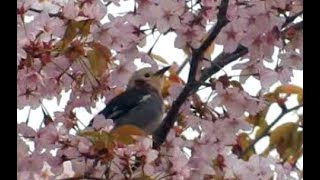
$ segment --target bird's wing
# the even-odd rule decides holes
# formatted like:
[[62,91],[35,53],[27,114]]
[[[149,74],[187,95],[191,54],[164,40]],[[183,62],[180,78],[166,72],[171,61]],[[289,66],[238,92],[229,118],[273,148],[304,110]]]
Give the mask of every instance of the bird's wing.
[[[134,88],[127,90],[123,93],[117,96],[110,101],[103,110],[99,112],[99,114],[103,114],[105,118],[113,119],[114,123],[118,123],[115,121],[120,117],[126,114],[132,109],[134,108],[140,103],[151,97],[150,93],[147,91],[143,89],[137,89]],[[90,127],[94,121],[92,119],[89,125]]]

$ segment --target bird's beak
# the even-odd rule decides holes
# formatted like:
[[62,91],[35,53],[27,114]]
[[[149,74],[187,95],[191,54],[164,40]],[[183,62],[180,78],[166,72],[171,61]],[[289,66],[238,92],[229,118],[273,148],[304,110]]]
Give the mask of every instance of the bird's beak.
[[171,66],[166,66],[168,67],[165,67],[157,71],[154,75],[155,76],[162,76],[166,71],[170,69]]

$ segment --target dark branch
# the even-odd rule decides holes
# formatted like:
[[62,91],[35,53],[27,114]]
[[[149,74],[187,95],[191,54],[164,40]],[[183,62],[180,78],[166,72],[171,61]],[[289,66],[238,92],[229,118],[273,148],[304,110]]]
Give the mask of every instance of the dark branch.
[[158,149],[160,146],[165,140],[170,130],[173,126],[175,122],[180,108],[185,101],[191,94],[195,93],[204,82],[214,74],[216,73],[222,68],[228,64],[236,60],[244,55],[248,52],[247,48],[241,45],[233,52],[231,53],[222,53],[217,57],[212,62],[210,67],[204,70],[200,78],[200,81],[197,81],[193,83],[187,83],[186,85],[175,101],[173,102],[172,106],[168,112],[161,125],[154,134],[154,147],[152,148]]
[[188,79],[188,83],[192,83],[195,82],[195,79],[198,67],[199,61],[203,55],[203,51],[204,53],[208,47],[209,47],[220,32],[223,27],[228,23],[228,20],[226,16],[228,7],[228,4],[229,0],[223,0],[220,5],[219,7],[219,11],[217,17],[218,20],[217,21],[216,25],[212,28],[210,33],[209,35],[198,49],[193,50],[193,51],[190,63],[190,70]]
[[[226,17],[228,6],[229,0],[222,0],[219,8],[217,24],[214,26],[209,35],[198,49],[195,49],[192,54],[190,65],[190,70],[187,84],[185,86],[182,91],[177,98],[173,103],[172,106],[163,121],[160,127],[156,131],[153,135],[154,139],[154,143],[153,148],[158,149],[165,140],[170,130],[173,126],[176,120],[179,110],[182,105],[186,100],[192,93],[196,92],[201,85],[206,79],[203,82],[195,80],[196,73],[198,66],[199,59],[203,56],[203,54],[209,46],[210,46],[221,30],[228,22]],[[210,71],[208,73],[213,73],[216,71]],[[221,68],[222,67],[227,64],[222,64]]]
[[234,52],[230,53],[223,53],[223,52],[215,58],[215,60],[211,62],[211,66],[208,68],[204,69],[204,70],[200,78],[200,82],[204,82],[214,74],[218,72],[222,68],[226,65],[236,60],[240,57],[241,57],[247,53],[248,53],[248,49],[245,47],[241,45],[239,45],[237,49]]
[[303,11],[302,11],[298,12],[298,13],[286,18],[286,20],[282,26],[280,27],[282,28],[286,27],[286,26],[295,20],[295,19],[303,14]]
[[269,132],[274,125],[281,120],[283,116],[292,111],[297,110],[301,107],[303,106],[303,104],[299,104],[301,105],[298,105],[290,109],[282,108],[282,111],[276,119],[262,132],[260,136],[255,139],[243,152],[242,150],[241,156],[242,156],[247,153],[250,149],[252,149],[257,142],[261,140],[261,139],[269,134]]
[[[54,17],[63,18],[63,16],[61,12],[59,12],[55,14],[51,13],[48,13],[49,17]],[[31,8],[27,10],[38,13],[42,13],[42,10],[34,9],[35,8]]]
[[288,27],[280,32],[282,33],[282,34],[287,32],[288,30],[293,28],[297,30],[299,30],[303,28],[303,21],[301,21],[293,25]]
[[189,61],[189,57],[187,57],[180,66],[178,70],[177,71],[178,76],[179,75]]
[[160,33],[159,35],[152,46],[149,50],[147,54],[150,55],[153,49],[157,43],[162,34]]

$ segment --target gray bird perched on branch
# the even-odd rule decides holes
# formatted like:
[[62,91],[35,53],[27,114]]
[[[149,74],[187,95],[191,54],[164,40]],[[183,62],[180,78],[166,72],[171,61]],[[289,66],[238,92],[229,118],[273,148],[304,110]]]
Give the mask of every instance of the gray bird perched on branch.
[[[161,94],[161,90],[163,85],[164,79],[164,73],[171,67],[169,66],[156,71],[151,68],[144,68],[137,71],[133,74],[128,83],[127,88],[124,92],[112,99],[106,106],[99,114],[103,114],[106,119],[112,119],[114,122],[116,128],[122,125],[133,125],[139,128],[144,131],[148,135],[153,134],[160,125],[164,111],[164,105],[163,100]],[[91,120],[89,126],[92,126],[94,120]]]

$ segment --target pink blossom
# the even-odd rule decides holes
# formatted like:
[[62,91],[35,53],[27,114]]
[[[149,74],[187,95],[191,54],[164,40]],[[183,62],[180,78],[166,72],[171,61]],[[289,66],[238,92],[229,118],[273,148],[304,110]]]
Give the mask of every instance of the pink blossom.
[[249,97],[245,92],[241,91],[237,87],[231,88],[223,89],[222,83],[218,82],[216,84],[216,91],[218,95],[214,97],[211,103],[212,107],[224,105],[230,114],[234,117],[238,117],[242,116],[245,111],[253,111],[253,109],[249,109],[248,107],[253,107],[251,106],[247,106],[252,103],[256,103],[257,105],[257,100],[250,98]]
[[46,23],[48,23],[50,18],[48,14],[48,13],[43,12],[36,16],[35,16],[34,20],[29,23],[27,23],[25,29],[26,27],[26,33],[30,35],[29,37],[32,39],[35,39],[35,36],[41,31],[45,30],[44,26],[45,28]]
[[216,43],[224,46],[224,51],[227,52],[231,52],[235,50],[237,48],[238,44],[243,37],[244,34],[242,29],[239,29],[237,25],[234,23],[228,23],[222,30],[219,34],[216,39]]
[[90,148],[92,145],[92,144],[88,139],[84,138],[80,138],[78,145],[78,151],[81,153],[88,153],[90,152]]
[[58,141],[59,140],[59,136],[58,132],[56,128],[53,124],[49,124],[49,125],[38,130],[37,135],[35,141],[35,148],[39,150],[40,150],[43,148],[50,148],[55,147],[55,145]]
[[[247,45],[247,46],[249,49],[250,55],[249,53],[250,58],[255,59],[260,59],[264,58],[264,56],[269,58],[273,55],[274,47],[266,43],[265,40],[266,37],[264,36],[257,36],[255,37],[251,37],[253,38],[250,44]],[[246,42],[244,42],[244,45],[246,45]]]
[[49,164],[54,165],[60,162],[59,158],[55,157],[54,157],[49,153],[38,153],[34,152],[33,154],[26,157],[19,163],[17,168],[19,173],[20,172],[27,171],[31,172],[40,173],[45,163]]
[[106,12],[106,8],[102,3],[101,1],[95,1],[92,3],[85,3],[82,8],[82,10],[83,14],[89,18],[89,19],[93,19],[99,21],[105,16]]
[[17,3],[17,9],[24,10],[25,11],[29,9],[33,2],[33,0],[18,0]]
[[17,173],[17,179],[20,180],[29,180],[30,178],[31,172],[29,171],[21,171]]
[[273,176],[273,172],[270,167],[271,163],[272,165],[273,163],[270,159],[262,157],[263,156],[255,155],[251,156],[248,162],[241,160],[243,159],[238,159],[233,155],[231,156],[226,156],[226,166],[230,168],[234,177],[237,177],[241,179],[269,179]]
[[277,173],[276,178],[276,180],[286,180],[288,179],[293,180],[296,178],[293,178],[290,174],[292,170],[292,166],[288,163],[284,163],[283,165],[279,164],[275,164],[275,172]]
[[90,92],[92,91],[86,91],[79,89],[73,89],[73,93],[70,94],[70,101],[69,99],[68,104],[72,110],[74,108],[82,107],[90,113],[91,111],[91,107],[94,107],[95,103],[94,104],[94,99],[93,95],[95,95]]
[[20,60],[23,58],[24,60],[27,56],[27,54],[23,48],[23,47],[29,43],[29,39],[26,35],[25,28],[22,26],[18,26],[17,29],[17,58],[19,61],[17,64],[18,66],[20,63]]
[[241,22],[242,23],[238,23],[244,28],[245,28],[248,33],[248,35],[254,34],[255,35],[261,34],[269,30],[271,26],[269,24],[267,16],[266,17],[267,10],[263,1],[256,1],[253,5],[245,7],[243,7],[238,9],[238,14],[240,17],[237,21]]
[[264,88],[268,88],[272,85],[278,81],[278,76],[277,72],[274,71],[270,69],[266,68],[261,68],[259,71],[261,86]]
[[23,160],[24,159],[29,155],[28,153],[29,149],[28,145],[20,138],[18,138],[17,141],[17,164],[19,165]]
[[132,24],[130,23],[126,23],[127,19],[126,17],[118,17],[116,18],[110,15],[109,14],[109,19],[111,19],[111,22],[106,24],[101,28],[96,28],[93,33],[94,38],[101,42],[101,43],[107,47],[111,47],[118,52],[121,52],[129,49],[133,49],[136,45],[143,46],[145,45],[145,38],[144,34],[141,30],[140,32],[140,27]]
[[244,118],[238,118],[240,119],[232,118],[228,118],[224,119],[221,119],[217,120],[214,124],[215,130],[213,134],[223,143],[227,145],[230,144],[234,144],[236,139],[236,134],[240,131],[238,130],[247,131],[252,129],[251,125],[247,122],[246,122]]
[[173,99],[176,99],[182,90],[183,88],[184,87],[180,84],[176,83],[172,83],[168,90],[171,96],[169,96]]
[[[57,99],[58,105],[63,106],[63,111],[54,111],[53,122],[43,124],[37,130],[24,123],[17,123],[17,179],[50,179],[73,178],[88,174],[92,177],[118,179],[140,179],[142,174],[150,178],[163,179],[208,179],[222,174],[224,179],[293,179],[292,174],[296,171],[289,163],[279,164],[279,157],[252,155],[247,162],[232,153],[232,146],[236,143],[237,135],[242,132],[251,131],[253,127],[245,120],[248,114],[253,115],[268,107],[262,95],[270,91],[270,87],[279,82],[283,84],[290,83],[293,76],[293,70],[303,70],[303,42],[302,31],[290,31],[283,36],[281,32],[285,29],[281,27],[286,19],[281,13],[291,16],[302,10],[303,0],[273,0],[229,1],[227,12],[228,23],[217,36],[214,43],[222,45],[225,53],[234,51],[239,44],[246,46],[250,52],[240,58],[240,63],[236,62],[232,69],[240,71],[239,82],[243,84],[252,82],[246,80],[251,76],[261,83],[261,88],[256,96],[251,95],[242,88],[232,84],[215,81],[214,98],[209,100],[207,106],[217,117],[213,119],[209,116],[199,117],[191,97],[184,102],[179,109],[178,122],[170,131],[164,144],[158,150],[152,149],[153,139],[148,137],[140,137],[134,144],[116,144],[97,154],[92,148],[92,141],[77,134],[79,107],[90,113],[92,108],[96,108],[96,101],[103,97],[106,103],[125,90],[129,78],[137,69],[136,62],[140,61],[158,70],[158,63],[145,53],[145,46],[154,42],[149,38],[157,31],[163,34],[169,32],[174,34],[174,47],[181,49],[198,48],[208,34],[208,29],[215,25],[221,0],[184,1],[180,0],[135,0],[128,12],[118,13],[109,12],[104,4],[96,0],[47,0],[43,1],[17,0],[17,108],[21,109],[29,106],[33,110],[38,107],[43,100]],[[83,37],[77,28],[76,42],[84,48],[85,54],[93,41],[101,44],[110,50],[112,54],[108,68],[98,79],[94,79],[86,66],[90,67],[89,60],[84,56],[79,61],[65,56],[66,52],[72,51],[73,45],[62,48],[59,43],[69,41],[62,38],[66,32],[68,20],[91,20],[89,36]],[[97,114],[93,123],[93,130],[110,132],[114,125],[113,121]],[[178,96],[185,85],[181,82],[171,83],[165,100],[166,106],[171,105]],[[131,2],[115,0],[103,0],[120,7]],[[209,66],[212,62],[199,59],[199,70]],[[70,91],[65,104],[59,104],[63,91]],[[193,138],[186,137],[190,129],[197,132]],[[265,66],[265,61],[277,63],[272,68]],[[280,49],[277,60],[273,60],[275,49]],[[219,170],[214,167],[216,158],[220,158]],[[172,63],[171,73],[179,68],[178,64]],[[139,159],[142,164],[135,171],[133,167]],[[99,21],[107,15],[107,22],[102,25]],[[69,171],[63,167],[66,163],[70,163]],[[211,60],[211,56],[206,54],[204,58]],[[109,177],[105,177],[107,171]]]
[[17,107],[18,109],[22,109],[26,106],[30,106],[33,110],[37,108],[38,106],[39,108],[40,102],[38,102],[42,99],[40,95],[38,93],[34,92],[29,92],[31,93],[22,93],[17,96]]
[[176,29],[177,36],[174,43],[177,48],[183,49],[190,46],[194,48],[198,48],[200,46],[203,39],[206,34],[206,32],[204,28],[202,26],[198,25],[192,25],[194,26],[189,26],[178,28]]
[[43,77],[38,73],[36,72],[32,72],[25,74],[24,80],[26,81],[27,85],[26,85],[28,89],[36,90],[37,87],[41,85],[44,85]]
[[286,6],[290,0],[269,0],[271,1],[266,1],[266,7],[270,8],[274,7],[275,8],[286,9]]
[[147,63],[151,65],[151,67],[155,69],[159,69],[158,65],[155,60],[151,58],[148,54],[143,53],[141,58],[141,62]]
[[248,162],[248,164],[247,168],[251,170],[254,169],[254,170],[252,173],[256,175],[259,179],[268,179],[272,177],[273,176],[273,172],[270,167],[271,164],[273,163],[271,159],[262,157],[263,156],[256,155],[252,155],[254,156],[251,156]]
[[36,131],[30,127],[25,123],[21,123],[17,125],[17,132],[23,136],[23,137],[27,138],[31,138],[35,137],[36,133]]
[[86,163],[85,159],[83,158],[76,158],[78,159],[73,159],[70,161],[72,165],[72,171],[76,174],[81,174],[86,171],[87,164]]
[[132,74],[136,69],[136,65],[131,61],[121,61],[121,63],[116,69],[111,72],[110,77],[110,86],[125,87],[127,84],[129,79]]
[[212,167],[212,163],[213,157],[214,159],[217,154],[217,153],[212,145],[206,144],[195,144],[195,145],[192,150],[192,156],[189,161],[188,165],[191,169],[190,175],[190,179],[195,179],[202,178],[206,175],[211,175],[215,174],[215,173]]
[[283,84],[287,84],[287,83],[291,82],[291,78],[295,75],[293,75],[293,70],[292,68],[288,68],[280,67],[277,69],[276,70],[278,74],[279,81]]
[[172,156],[173,157],[169,158],[172,164],[172,166],[171,171],[177,173],[171,178],[176,179],[185,179],[189,177],[190,175],[190,167],[187,166],[189,160],[188,159],[184,153],[182,152],[180,148],[176,147],[174,148],[172,148],[171,151],[173,150],[173,154],[172,152],[171,154],[169,150],[168,154],[169,152]]
[[215,20],[216,18],[217,13],[218,11],[217,7],[220,3],[220,0],[216,1],[218,0],[201,0],[201,3],[204,7],[202,13],[203,17],[208,20],[211,21]]
[[[134,16],[138,19],[141,24],[140,25],[147,23],[148,23],[150,27],[155,26],[157,17],[150,14],[153,14],[153,9],[152,9],[154,5],[159,1],[157,0],[138,0],[136,1],[138,5],[137,10],[137,14]],[[128,21],[132,23],[132,20],[131,22],[129,17]],[[135,24],[134,22],[133,24]]]
[[105,119],[104,115],[100,115],[102,114],[95,116],[94,119],[92,127],[96,129],[97,130],[103,129],[105,131],[109,132],[113,129],[114,125],[114,124],[112,119]]
[[249,77],[252,76],[253,76],[258,73],[258,69],[262,67],[262,64],[258,62],[254,61],[250,60],[252,61],[245,62],[247,63],[235,64],[232,68],[232,69],[237,70],[241,70],[240,77],[239,76],[240,83],[244,84]]
[[67,110],[63,112],[58,112],[58,111],[54,113],[55,118],[55,122],[57,123],[61,122],[63,124],[63,128],[66,128],[66,130],[70,130],[74,126],[76,122],[75,123],[75,119],[71,118],[72,116]]
[[67,147],[63,149],[59,149],[58,153],[57,151],[57,156],[61,158],[72,159],[74,159],[80,156],[80,153],[77,148],[73,147]]
[[60,8],[60,5],[54,1],[58,1],[56,0],[46,0],[44,1],[32,1],[32,3],[31,8],[35,9],[48,13],[50,13],[54,14],[58,12]]
[[79,15],[77,14],[81,11],[80,10],[77,4],[75,4],[74,0],[70,0],[70,2],[69,0],[67,4],[65,4],[64,8],[63,6],[63,11],[64,17],[65,17],[69,19],[74,19]]
[[59,97],[61,90],[62,92],[62,87],[59,86],[59,84],[55,78],[51,78],[49,79],[45,79],[44,84],[43,86],[38,87],[39,89],[38,88],[39,93],[43,95],[44,98],[51,99],[54,97],[60,98]]
[[281,61],[279,65],[284,67],[288,67],[299,70],[303,70],[303,57],[301,55],[294,51],[289,51],[291,52],[280,53],[279,55],[279,59],[280,57]]
[[200,132],[201,130],[199,128],[199,124],[201,120],[199,117],[192,115],[188,115],[184,120],[184,121],[186,125],[186,127],[188,127],[192,128],[192,129],[197,131]]
[[180,0],[176,1],[166,0],[160,0],[158,6],[155,5],[151,7],[151,11],[153,12],[153,16],[156,17],[156,22],[157,28],[162,34],[171,28],[176,29],[180,24],[179,16],[183,14],[184,8],[184,2]]

